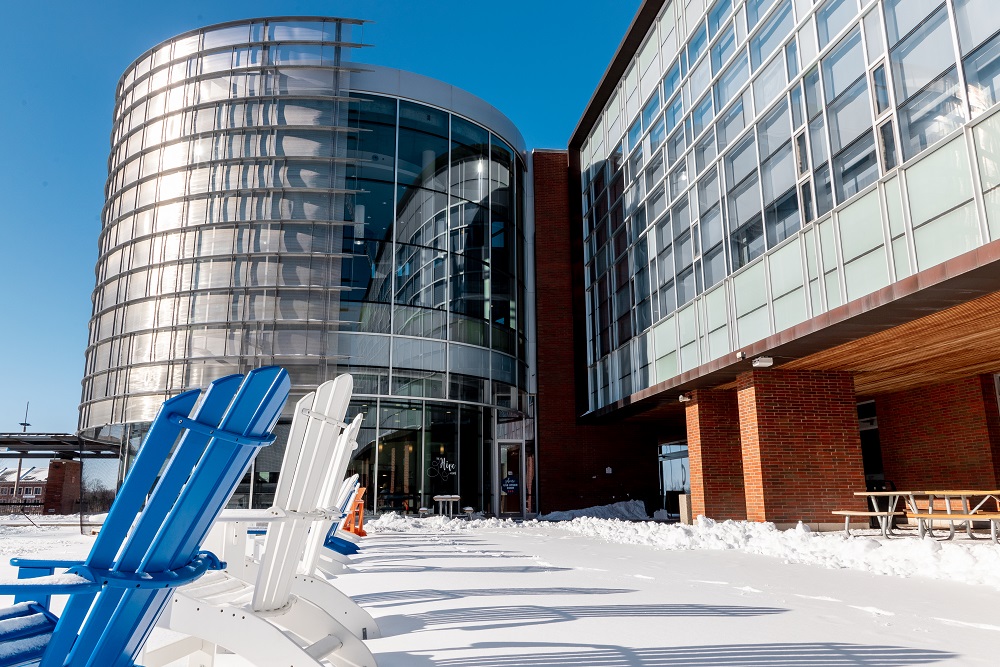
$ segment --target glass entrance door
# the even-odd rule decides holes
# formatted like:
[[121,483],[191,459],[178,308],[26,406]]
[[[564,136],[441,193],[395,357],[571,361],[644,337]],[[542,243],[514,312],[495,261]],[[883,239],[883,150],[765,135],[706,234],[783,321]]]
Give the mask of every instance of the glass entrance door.
[[524,441],[499,441],[497,449],[498,478],[496,504],[498,516],[508,516],[515,515],[523,517],[525,508]]

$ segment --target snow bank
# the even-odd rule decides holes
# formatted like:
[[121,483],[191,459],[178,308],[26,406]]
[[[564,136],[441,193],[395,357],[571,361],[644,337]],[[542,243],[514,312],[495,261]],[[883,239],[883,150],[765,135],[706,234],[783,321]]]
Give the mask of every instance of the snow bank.
[[546,515],[541,520],[521,523],[496,519],[452,519],[442,516],[420,518],[390,513],[365,523],[365,529],[372,533],[456,533],[481,530],[536,531],[542,528],[565,531],[621,544],[641,545],[664,550],[734,550],[777,558],[786,562],[865,571],[878,574],[906,577],[918,576],[1000,588],[1000,546],[984,541],[977,543],[945,542],[907,537],[886,540],[880,537],[846,536],[841,533],[815,533],[801,525],[795,529],[780,531],[773,524],[742,521],[717,522],[701,516],[693,526],[634,520],[646,517],[640,502],[634,502]]
[[369,520],[364,523],[364,530],[369,533],[426,533],[430,532],[445,533],[457,533],[481,529],[493,529],[512,528],[516,527],[515,522],[509,519],[502,520],[494,518],[474,518],[470,520],[463,518],[449,518],[443,515],[435,515],[423,518],[391,512],[382,515],[376,519]]
[[773,524],[741,521],[716,522],[700,516],[695,525],[639,523],[583,518],[556,525],[560,529],[617,543],[645,545],[664,550],[735,550],[778,558],[790,563],[816,564],[829,568],[846,568],[902,577],[921,576],[1000,588],[1000,547],[991,543],[964,544],[906,537],[889,540],[829,533],[825,534],[812,533],[805,526],[780,532]]
[[643,502],[636,500],[615,503],[611,505],[593,507],[577,510],[554,512],[539,516],[538,521],[569,521],[579,518],[613,519],[628,520],[649,521]]

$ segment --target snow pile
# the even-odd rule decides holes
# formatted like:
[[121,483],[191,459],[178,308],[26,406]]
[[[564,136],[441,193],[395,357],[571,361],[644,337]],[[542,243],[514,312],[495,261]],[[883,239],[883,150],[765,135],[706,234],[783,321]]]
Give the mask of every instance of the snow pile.
[[778,558],[790,563],[816,564],[829,568],[846,568],[903,577],[918,576],[991,586],[1000,589],[1000,547],[991,543],[968,544],[944,543],[929,539],[902,538],[890,540],[812,533],[804,526],[785,531],[777,530],[773,524],[738,521],[717,522],[700,516],[695,525],[639,523],[587,518],[580,518],[555,526],[560,529],[621,544],[638,544],[666,550],[735,550]]
[[603,506],[591,507],[579,510],[553,512],[538,517],[538,521],[569,521],[580,518],[615,519],[626,520],[649,521],[643,502],[636,500],[630,500]]
[[511,519],[481,518],[469,520],[464,518],[452,518],[442,515],[434,515],[422,518],[411,515],[401,515],[393,511],[382,515],[375,519],[366,521],[364,525],[365,531],[371,533],[425,533],[429,532],[448,533],[457,533],[481,529],[513,528],[517,525]]

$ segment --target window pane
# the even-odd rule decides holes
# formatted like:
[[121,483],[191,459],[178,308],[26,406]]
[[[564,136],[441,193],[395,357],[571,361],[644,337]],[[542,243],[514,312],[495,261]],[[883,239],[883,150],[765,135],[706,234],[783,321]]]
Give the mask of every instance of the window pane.
[[664,99],[669,99],[673,93],[677,90],[682,78],[680,64],[679,61],[674,63],[674,64],[665,76],[663,81],[664,91]]
[[712,69],[713,73],[718,73],[722,66],[735,53],[736,47],[736,38],[734,26],[730,25],[718,41],[712,48]]
[[860,31],[856,29],[850,36],[841,42],[823,61],[823,75],[826,97],[828,102],[834,99],[838,96],[864,74],[865,68],[865,63]]
[[730,238],[731,255],[734,271],[747,264],[764,253],[765,247],[763,226],[758,214],[756,219],[735,231]]
[[865,37],[869,62],[874,62],[878,60],[884,52],[884,44],[882,36],[882,28],[878,9],[877,7],[864,17]]
[[[792,14],[791,0],[786,0],[755,36],[750,40],[751,63],[754,70],[761,64],[778,48],[794,27],[794,20]],[[748,16],[751,10],[748,4]]]
[[942,0],[886,0],[884,7],[886,26],[890,49],[925,19],[926,16],[943,4]]
[[807,117],[811,119],[822,112],[823,102],[819,82],[819,70],[815,68],[805,75],[804,81],[807,113]]
[[1000,34],[964,60],[965,71],[968,88],[968,96],[973,116],[977,115],[990,107],[1000,99]]
[[812,161],[814,165],[820,164],[826,160],[828,156],[826,135],[823,117],[819,117],[810,123],[809,130],[812,157]]
[[715,87],[715,94],[717,106],[720,108],[729,103],[748,79],[749,75],[747,59],[745,52],[729,66],[719,79]]
[[884,65],[879,65],[873,72],[874,93],[876,104],[877,113],[880,115],[889,108],[889,97]]
[[748,0],[747,5],[747,19],[748,29],[752,30],[754,26],[758,23],[761,18],[774,3],[774,0]]
[[865,131],[872,127],[872,121],[866,80],[862,78],[829,107],[828,116],[830,125],[831,151],[835,153],[858,137]]
[[797,196],[794,188],[775,202],[765,207],[765,224],[768,246],[773,247],[796,232],[800,227],[800,220]]
[[648,129],[660,108],[660,100],[658,90],[656,90],[650,100],[643,109],[641,115],[643,127]]
[[721,244],[703,254],[703,267],[705,279],[705,287],[706,289],[722,281],[726,275],[726,265],[724,248]]
[[712,97],[709,93],[697,104],[692,113],[692,117],[694,129],[694,136],[698,136],[707,125],[711,122],[713,115]]
[[795,167],[791,144],[787,144],[784,148],[778,151],[773,157],[762,164],[761,171],[761,176],[763,195],[763,199],[765,206],[773,202],[786,192],[795,188]]
[[695,148],[695,154],[696,168],[699,172],[705,168],[717,155],[714,132],[710,129],[706,136]]
[[732,227],[739,227],[755,219],[759,220],[760,212],[760,192],[758,178],[754,175],[730,193],[728,200],[729,206],[729,220]]
[[685,133],[679,128],[668,140],[667,144],[668,158],[668,164],[672,165],[683,153],[686,147],[685,138]]
[[815,172],[815,197],[816,201],[817,215],[821,216],[833,209],[833,203],[832,186],[830,180],[829,165],[824,165]]
[[890,52],[890,56],[897,102],[901,102],[907,100],[936,78],[946,69],[954,65],[954,55],[946,8],[942,7],[908,37]]
[[791,128],[789,120],[787,103],[782,102],[770,112],[765,117],[758,125],[759,145],[761,160],[765,159],[791,138]]
[[966,55],[987,39],[1000,30],[1000,13],[994,0],[955,0],[955,11],[962,56]]
[[838,202],[843,202],[877,180],[879,174],[873,132],[868,132],[865,136],[833,159],[834,179]]
[[953,67],[925,90],[899,109],[899,115],[901,147],[904,160],[908,160],[961,125],[964,120],[956,71]]
[[895,139],[893,132],[893,123],[890,121],[880,127],[880,136],[883,152],[883,156],[886,171],[893,169],[897,164],[896,148]]
[[843,28],[847,26],[857,13],[857,0],[828,0],[817,12],[816,17],[819,36],[819,49],[825,47]]
[[786,84],[784,60],[780,57],[773,59],[770,63],[757,77],[753,84],[753,89],[756,109],[763,109],[770,105],[778,96]]
[[703,24],[691,38],[688,44],[688,62],[693,65],[700,56],[704,52],[708,42],[706,29]]
[[724,150],[727,145],[733,141],[746,126],[746,117],[751,116],[749,97],[749,93],[747,93],[725,113],[721,117],[717,126],[719,150]]
[[710,35],[714,36],[718,31],[722,24],[732,11],[732,0],[718,0],[709,11],[709,27]]
[[731,190],[756,168],[757,160],[754,148],[754,138],[751,132],[731,151],[726,155],[725,162],[727,190]]

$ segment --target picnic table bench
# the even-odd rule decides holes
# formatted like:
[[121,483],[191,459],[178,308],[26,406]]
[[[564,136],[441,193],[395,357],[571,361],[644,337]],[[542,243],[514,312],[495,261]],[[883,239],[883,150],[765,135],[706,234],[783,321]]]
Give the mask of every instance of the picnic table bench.
[[[953,539],[956,523],[964,523],[969,538],[975,538],[972,528],[973,521],[986,521],[990,522],[991,538],[1000,545],[1000,490],[959,489],[955,490],[901,490],[856,492],[855,496],[867,496],[874,511],[835,510],[831,513],[845,517],[845,533],[850,534],[849,524],[852,516],[877,517],[883,536],[887,538],[893,535],[893,518],[901,516],[917,522],[919,536],[933,535],[933,521],[948,522],[949,534],[945,539]],[[984,507],[992,500],[996,507],[996,512],[985,512]],[[877,501],[881,498],[887,499],[886,508],[880,508]],[[935,501],[943,501],[944,508],[936,510]],[[956,501],[960,503],[961,511],[952,510]],[[922,508],[917,500],[926,502],[926,508]],[[981,499],[974,505],[973,499]]]

